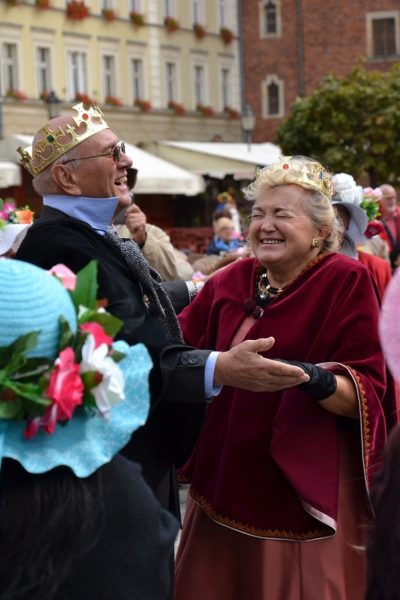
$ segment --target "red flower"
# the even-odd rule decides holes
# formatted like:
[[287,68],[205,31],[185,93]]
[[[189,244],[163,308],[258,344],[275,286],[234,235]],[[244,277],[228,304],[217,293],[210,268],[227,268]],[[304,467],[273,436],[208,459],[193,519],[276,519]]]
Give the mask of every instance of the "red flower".
[[45,393],[52,402],[47,408],[43,416],[34,418],[28,422],[24,431],[24,436],[29,439],[35,436],[40,428],[43,428],[46,433],[50,434],[54,433],[56,427],[57,421],[64,421],[70,419],[76,407],[82,404],[83,398],[84,386],[79,373],[80,366],[75,363],[75,355],[72,347],[68,347],[61,352],[55,362],[55,369],[52,371],[49,384]]
[[95,349],[99,347],[100,345],[104,343],[107,345],[111,345],[113,341],[113,338],[107,335],[102,327],[99,323],[95,322],[88,322],[90,323],[85,323],[80,326],[81,331],[85,331],[93,335],[95,343]]

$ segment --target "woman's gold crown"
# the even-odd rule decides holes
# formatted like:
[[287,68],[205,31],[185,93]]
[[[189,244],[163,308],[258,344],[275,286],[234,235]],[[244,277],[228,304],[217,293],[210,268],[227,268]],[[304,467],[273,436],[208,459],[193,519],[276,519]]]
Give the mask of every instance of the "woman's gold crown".
[[22,165],[31,175],[35,176],[46,168],[58,158],[89,137],[102,130],[108,128],[108,126],[99,107],[94,105],[86,109],[83,102],[71,107],[78,112],[77,116],[72,117],[72,123],[52,129],[47,125],[40,129],[36,135],[34,146],[25,148],[18,147],[17,150],[21,157],[20,161]]
[[275,162],[257,170],[256,175],[256,180],[260,180],[263,185],[273,185],[296,184],[304,188],[319,191],[325,195],[330,200],[332,196],[332,174],[318,162],[312,159],[300,156],[281,156],[279,162]]

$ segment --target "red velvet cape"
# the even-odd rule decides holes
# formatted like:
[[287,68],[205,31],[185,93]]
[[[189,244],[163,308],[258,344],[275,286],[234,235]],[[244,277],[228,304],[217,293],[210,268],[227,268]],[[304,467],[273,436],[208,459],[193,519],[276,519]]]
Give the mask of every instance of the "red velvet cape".
[[[360,421],[338,417],[324,409],[304,392],[296,388],[274,393],[253,393],[225,386],[208,408],[204,427],[193,454],[182,475],[191,480],[191,492],[194,498],[213,519],[224,525],[254,536],[296,540],[307,540],[332,535],[336,526],[339,475],[338,432],[341,427],[352,428],[358,440],[367,488],[380,463],[382,450],[386,440],[387,422],[395,422],[394,395],[386,393],[386,368],[378,337],[378,300],[367,269],[358,262],[345,256],[332,253],[315,260],[264,312],[247,334],[247,339],[273,336],[277,342],[265,355],[269,358],[295,359],[313,363],[335,363],[330,368],[353,379],[358,391]],[[233,337],[246,315],[243,308],[244,299],[253,297],[256,268],[260,265],[256,259],[245,259],[236,262],[211,278],[193,303],[181,313],[180,320],[186,342],[201,348],[229,349]]]

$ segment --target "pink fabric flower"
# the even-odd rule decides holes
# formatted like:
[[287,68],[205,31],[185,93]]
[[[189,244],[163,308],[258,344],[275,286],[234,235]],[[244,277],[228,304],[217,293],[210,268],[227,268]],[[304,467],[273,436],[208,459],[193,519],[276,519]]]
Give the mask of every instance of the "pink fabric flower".
[[105,344],[109,346],[113,343],[113,338],[106,334],[103,328],[99,323],[95,322],[89,322],[81,325],[80,327],[81,331],[87,332],[93,336],[95,344],[95,349],[97,349],[101,344]]
[[60,279],[62,284],[65,289],[74,290],[76,285],[76,275],[67,267],[63,264],[57,264],[51,268],[48,272],[53,275]]

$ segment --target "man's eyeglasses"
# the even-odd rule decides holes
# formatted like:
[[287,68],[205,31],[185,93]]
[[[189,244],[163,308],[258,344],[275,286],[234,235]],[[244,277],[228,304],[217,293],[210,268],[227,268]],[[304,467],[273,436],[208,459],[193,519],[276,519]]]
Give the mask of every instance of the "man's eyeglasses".
[[125,154],[125,142],[121,142],[105,153],[94,155],[86,156],[69,159],[59,164],[66,164],[73,161],[93,158],[105,156],[111,156],[115,163],[119,162],[121,155],[121,153]]

